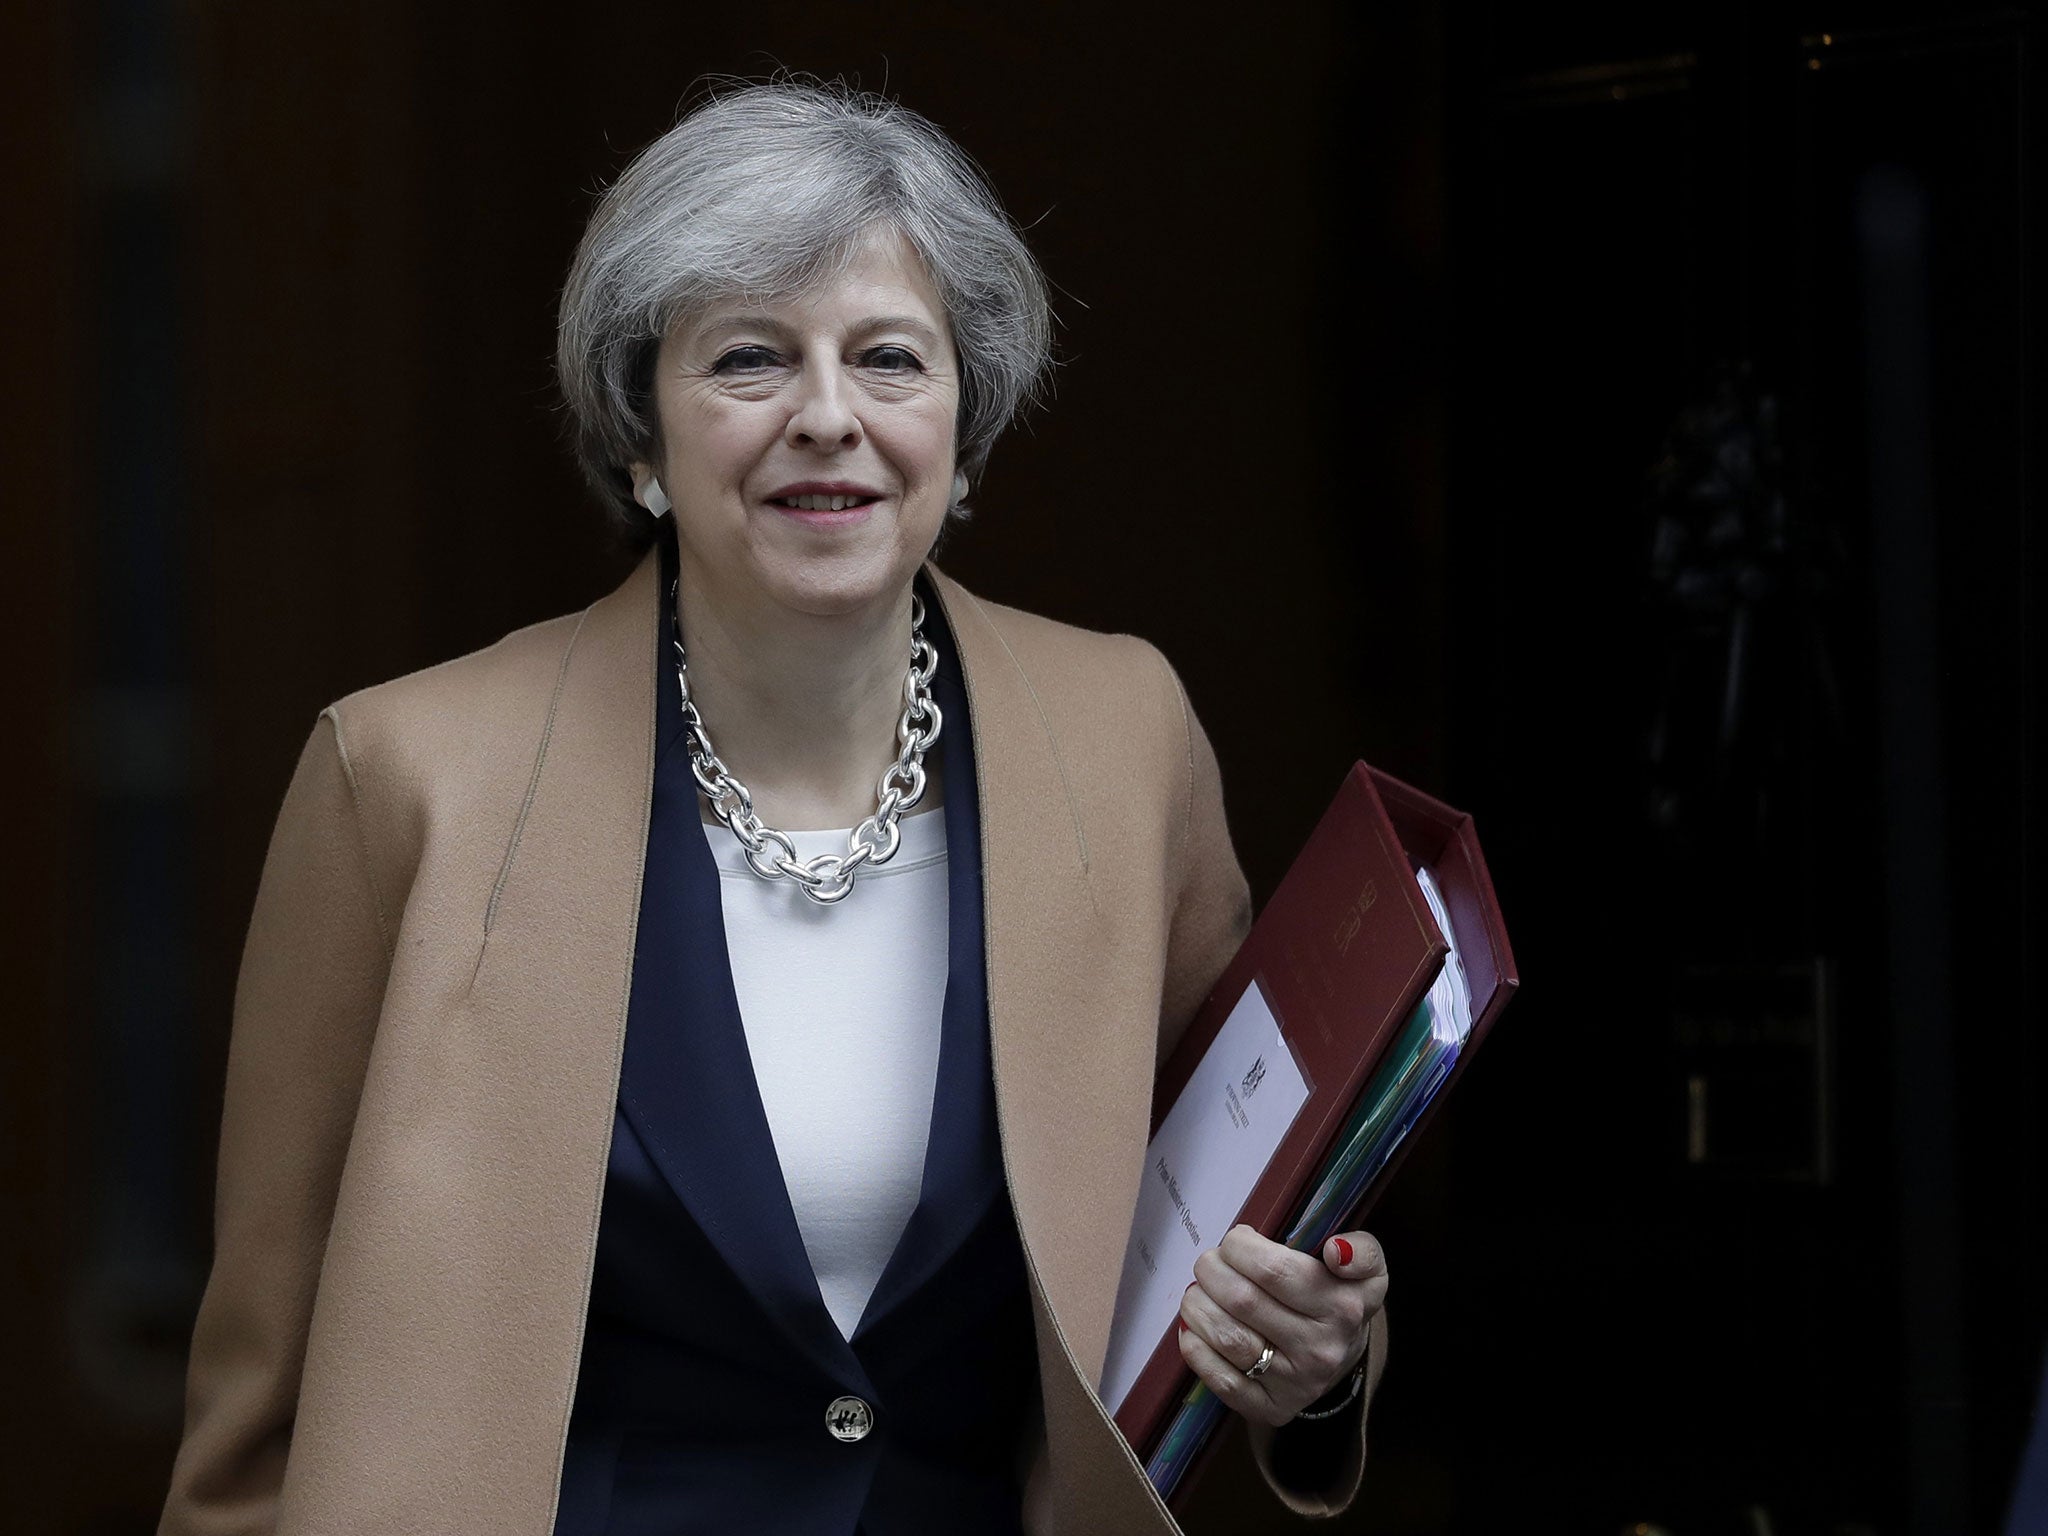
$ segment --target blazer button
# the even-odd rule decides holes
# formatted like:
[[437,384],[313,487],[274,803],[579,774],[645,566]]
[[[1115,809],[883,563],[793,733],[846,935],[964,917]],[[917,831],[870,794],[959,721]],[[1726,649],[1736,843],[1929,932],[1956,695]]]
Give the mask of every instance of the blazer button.
[[838,1440],[848,1443],[858,1442],[866,1437],[873,1427],[874,1415],[870,1405],[858,1396],[846,1395],[834,1399],[828,1406],[826,1420],[828,1430]]

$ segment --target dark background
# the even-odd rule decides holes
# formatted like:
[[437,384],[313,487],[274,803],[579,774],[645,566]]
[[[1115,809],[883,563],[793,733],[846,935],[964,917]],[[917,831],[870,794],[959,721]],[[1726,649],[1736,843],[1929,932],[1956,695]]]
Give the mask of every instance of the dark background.
[[[298,746],[328,700],[590,601],[623,574],[562,448],[550,377],[554,296],[592,197],[708,73],[803,68],[890,90],[949,129],[987,169],[1057,285],[1063,362],[1052,405],[1005,441],[944,563],[990,597],[1157,641],[1175,660],[1218,747],[1243,861],[1263,896],[1357,755],[1475,812],[1526,977],[1523,996],[1373,1222],[1391,1252],[1393,1340],[1364,1495],[1340,1528],[1375,1532],[1995,1532],[2024,1437],[2048,1319],[2041,1024],[2040,387],[2041,35],[2023,7],[1466,0],[1177,7],[572,4],[99,0],[0,21],[4,641],[9,703],[0,1047],[5,1524],[21,1532],[126,1532],[152,1525],[179,1431],[181,1360],[207,1256],[210,1179],[233,977],[264,844]],[[1280,1530],[1287,1523],[1227,1470],[1212,1482],[1203,1530]]]

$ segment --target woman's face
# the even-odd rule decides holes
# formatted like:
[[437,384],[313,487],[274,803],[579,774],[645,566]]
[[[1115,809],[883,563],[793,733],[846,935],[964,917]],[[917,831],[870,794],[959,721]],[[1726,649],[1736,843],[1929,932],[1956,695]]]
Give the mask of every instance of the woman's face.
[[891,230],[868,240],[843,272],[788,300],[715,305],[680,322],[659,347],[654,381],[663,462],[633,467],[637,485],[656,472],[671,501],[681,547],[696,579],[713,598],[828,616],[898,599],[935,540],[951,497],[958,390],[956,362],[945,312],[919,257]]

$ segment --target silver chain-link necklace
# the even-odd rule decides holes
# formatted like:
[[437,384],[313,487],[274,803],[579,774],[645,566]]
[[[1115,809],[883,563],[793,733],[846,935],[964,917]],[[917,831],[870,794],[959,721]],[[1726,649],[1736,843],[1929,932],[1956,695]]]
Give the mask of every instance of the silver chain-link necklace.
[[918,805],[926,786],[924,756],[939,737],[943,718],[929,688],[937,666],[936,651],[922,631],[924,612],[920,597],[912,593],[911,659],[903,687],[904,703],[897,725],[898,755],[877,780],[878,808],[849,833],[847,852],[800,860],[789,834],[763,823],[753,809],[751,794],[717,756],[690,694],[677,603],[677,583],[672,581],[669,601],[678,683],[693,777],[712,811],[744,848],[748,867],[762,879],[793,879],[809,900],[830,905],[847,897],[862,866],[886,864],[900,844],[899,816]]

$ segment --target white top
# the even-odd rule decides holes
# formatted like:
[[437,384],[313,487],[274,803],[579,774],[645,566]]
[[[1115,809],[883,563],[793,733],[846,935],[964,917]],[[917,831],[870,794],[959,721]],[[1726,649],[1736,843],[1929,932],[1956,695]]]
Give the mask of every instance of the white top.
[[[765,881],[746,867],[743,848],[723,825],[702,824],[717,863],[732,975],[756,1080],[794,1213],[826,1306],[842,1333],[850,1338],[919,1198],[932,1112],[948,966],[948,886],[945,816],[935,809],[901,819],[899,849],[887,864],[862,868],[852,893],[832,906],[813,904],[791,881]],[[790,832],[800,859],[846,851],[846,831]]]

